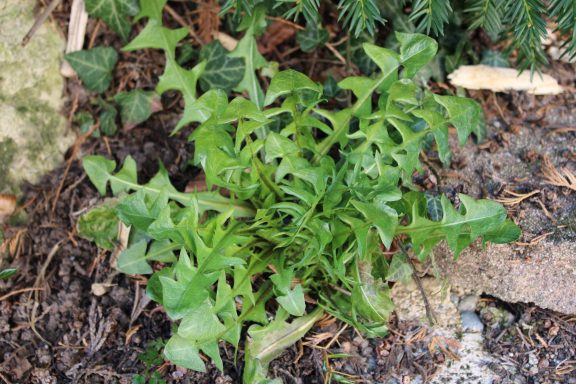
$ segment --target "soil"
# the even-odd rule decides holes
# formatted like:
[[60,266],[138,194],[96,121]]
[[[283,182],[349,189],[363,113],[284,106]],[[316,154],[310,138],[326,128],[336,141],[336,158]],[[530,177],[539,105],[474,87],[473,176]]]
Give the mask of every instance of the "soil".
[[[0,380],[9,383],[131,383],[133,375],[157,372],[169,383],[241,383],[243,360],[242,347],[234,364],[234,351],[223,344],[224,374],[209,364],[207,373],[197,373],[177,368],[157,357],[154,347],[170,336],[171,326],[161,308],[145,299],[143,282],[117,273],[112,266],[113,253],[97,249],[93,244],[77,236],[76,224],[80,214],[103,201],[82,171],[78,159],[87,154],[102,154],[121,160],[131,154],[138,163],[142,182],[157,172],[159,159],[165,164],[176,187],[182,190],[199,172],[187,166],[194,149],[186,140],[187,131],[175,136],[169,135],[182,109],[179,95],[170,93],[161,98],[165,109],[137,128],[113,137],[78,141],[79,152],[69,151],[66,164],[48,175],[38,184],[24,187],[20,216],[26,216],[26,225],[6,227],[6,246],[11,254],[10,264],[18,268],[17,276],[0,283]],[[426,382],[449,357],[438,351],[430,352],[425,342],[427,328],[417,324],[391,321],[389,337],[368,341],[336,320],[325,319],[312,330],[307,338],[287,351],[270,366],[271,375],[289,383],[357,382],[372,383],[407,383]],[[502,382],[550,383],[576,379],[575,351],[576,319],[522,304],[516,307],[517,322],[498,332],[487,332],[487,348],[516,368],[514,372],[507,370]],[[143,54],[121,54],[115,73],[114,85],[106,96],[131,88],[152,88],[163,68],[163,55],[147,49]],[[506,133],[512,141],[514,124],[525,119],[534,102],[560,106],[568,105],[562,97],[547,99],[513,96],[497,96],[505,128],[493,132],[492,142]],[[76,79],[67,81],[67,109],[63,112],[69,117],[79,110],[95,110],[93,100]],[[89,46],[106,44],[119,48],[123,44],[102,24],[91,21],[88,28]],[[314,54],[307,54],[299,63],[304,71],[321,78],[327,65]],[[52,17],[66,31],[70,2],[64,1]],[[271,51],[272,58],[286,65],[295,62],[281,49],[292,42],[287,39],[284,46]],[[494,106],[489,106],[492,95],[478,92],[489,118],[494,116]],[[538,373],[523,368],[531,353],[538,357]],[[535,330],[528,339],[515,330]],[[567,148],[565,161],[573,161],[574,153]],[[192,18],[190,12],[182,10],[185,20]],[[563,132],[574,140],[574,131]],[[536,118],[532,123],[535,129],[540,129]],[[560,190],[550,187],[551,191],[560,195]],[[453,169],[463,167],[456,162]]]

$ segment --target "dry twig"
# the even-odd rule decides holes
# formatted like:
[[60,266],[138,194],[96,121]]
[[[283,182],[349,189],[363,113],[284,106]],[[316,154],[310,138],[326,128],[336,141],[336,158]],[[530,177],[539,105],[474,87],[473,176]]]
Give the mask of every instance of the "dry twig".
[[62,0],[52,0],[46,8],[35,21],[33,25],[27,33],[22,40],[21,45],[25,47],[32,37],[42,25],[46,21],[50,15],[59,4]]

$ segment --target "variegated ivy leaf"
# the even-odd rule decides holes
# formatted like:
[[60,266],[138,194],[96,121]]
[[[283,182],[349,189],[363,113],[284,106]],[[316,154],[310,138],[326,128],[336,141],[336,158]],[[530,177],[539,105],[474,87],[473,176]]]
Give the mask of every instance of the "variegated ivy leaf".
[[91,49],[78,51],[66,54],[65,58],[75,71],[84,84],[89,90],[100,93],[104,92],[109,86],[112,79],[112,72],[118,60],[118,55],[115,49],[111,47],[98,47]]
[[206,61],[206,66],[200,78],[200,85],[203,91],[206,92],[212,89],[221,89],[228,92],[237,86],[244,76],[246,68],[243,58],[231,57],[228,52],[219,41],[215,41],[203,46],[200,52],[200,61]]
[[129,36],[131,28],[130,16],[135,16],[139,11],[138,3],[137,0],[85,0],[85,7],[89,15],[101,19],[114,31],[119,34],[123,40],[127,40]]
[[317,48],[322,46],[328,41],[329,37],[328,31],[324,29],[319,25],[308,23],[305,30],[297,32],[296,36],[296,40],[300,45],[301,50],[305,52],[310,52]]
[[133,91],[120,93],[115,96],[115,101],[117,101],[121,108],[121,118],[124,130],[129,130],[141,123],[145,121],[154,113],[161,110],[162,106],[159,95],[152,91],[145,91],[138,89]]

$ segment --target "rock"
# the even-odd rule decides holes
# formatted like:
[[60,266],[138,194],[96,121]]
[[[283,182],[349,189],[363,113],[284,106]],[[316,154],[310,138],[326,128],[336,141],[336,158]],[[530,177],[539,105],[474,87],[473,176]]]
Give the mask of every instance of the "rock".
[[[459,357],[456,361],[450,360],[442,367],[431,383],[436,384],[454,383],[487,384],[495,383],[498,377],[489,367],[494,361],[483,349],[483,338],[481,333],[468,333],[460,334],[460,318],[456,305],[450,300],[450,288],[437,279],[433,278],[422,278],[422,284],[438,322],[433,328],[429,335],[431,339],[428,343],[429,347],[436,343],[444,343],[448,346],[460,345],[456,352]],[[404,284],[398,283],[393,286],[391,293],[399,320],[406,321],[418,321],[422,324],[428,324],[426,314],[421,295],[414,282]],[[464,312],[463,317],[476,316],[476,321],[481,323],[474,312]]]
[[[455,306],[450,300],[449,287],[443,286],[440,280],[433,278],[423,278],[421,282],[435,317],[438,322],[437,326],[441,328],[455,329],[458,325],[458,314]],[[424,302],[421,294],[413,280],[411,280],[407,283],[398,283],[394,285],[391,291],[391,296],[395,306],[395,311],[399,319],[405,321],[418,321],[424,324],[428,323]]]
[[488,245],[485,250],[479,245],[464,251],[455,262],[450,252],[443,246],[444,256],[438,258],[438,262],[445,277],[453,284],[463,288],[469,293],[479,294],[484,293],[497,297],[504,301],[511,302],[531,302],[541,307],[568,314],[576,314],[576,295],[565,293],[570,292],[576,292],[576,242],[546,240],[529,247],[510,245]]
[[471,311],[464,311],[461,313],[461,317],[462,331],[470,333],[480,333],[484,330],[484,325],[477,314]]
[[542,77],[536,76],[531,76],[530,71],[525,71],[521,73],[515,69],[494,67],[485,65],[468,65],[460,67],[448,76],[452,85],[474,90],[490,90],[495,92],[526,91],[531,94],[541,95],[556,94],[563,93],[563,89],[554,78],[549,75],[543,74]]
[[[532,124],[527,122],[505,132],[506,124],[502,123],[500,129],[496,125],[500,120],[487,121],[487,137],[491,138],[482,150],[478,144],[470,142],[463,148],[459,148],[455,140],[451,145],[454,152],[453,163],[458,164],[458,177],[452,169],[440,170],[440,177],[443,181],[442,191],[450,196],[456,191],[478,198],[498,199],[505,196],[504,190],[526,193],[535,191],[539,192],[518,204],[511,206],[512,217],[522,230],[522,239],[517,243],[497,245],[489,244],[484,248],[480,242],[464,250],[458,260],[454,261],[453,255],[443,243],[435,252],[437,265],[442,277],[446,278],[454,290],[462,293],[478,295],[484,293],[509,302],[533,303],[540,307],[550,309],[567,314],[576,314],[576,295],[566,292],[576,292],[576,204],[575,193],[567,189],[552,186],[543,178],[542,159],[549,157],[556,167],[574,169],[574,161],[569,159],[569,151],[576,147],[576,137],[572,132],[551,134],[556,128],[576,126],[575,110],[576,99],[573,95],[565,94],[540,98],[529,96],[517,96],[516,105],[526,111],[546,108],[546,114],[534,116],[539,122]],[[495,144],[501,137],[503,142]],[[546,206],[547,212],[540,205]]]
[[34,182],[46,172],[52,169],[62,161],[64,151],[70,146],[74,139],[72,135],[66,135],[66,121],[60,113],[64,105],[62,96],[63,80],[59,72],[61,56],[64,46],[64,40],[55,27],[46,22],[35,34],[27,46],[23,47],[19,44],[35,20],[33,10],[37,3],[35,0],[6,0],[2,2],[0,16],[0,193],[17,193],[19,184],[24,180]]
[[465,333],[460,341],[461,346],[458,351],[461,360],[453,361],[442,369],[438,375],[431,381],[431,384],[458,384],[462,383],[471,384],[491,384],[496,382],[497,376],[490,370],[489,365],[494,360],[483,349],[483,338],[481,334],[477,333]]
[[460,300],[458,304],[458,309],[460,312],[469,311],[474,312],[476,309],[477,304],[479,300],[479,296],[475,295],[467,295],[460,299]]
[[483,320],[493,328],[504,328],[510,325],[514,322],[515,318],[513,314],[503,308],[490,306],[483,308],[480,312],[480,316]]

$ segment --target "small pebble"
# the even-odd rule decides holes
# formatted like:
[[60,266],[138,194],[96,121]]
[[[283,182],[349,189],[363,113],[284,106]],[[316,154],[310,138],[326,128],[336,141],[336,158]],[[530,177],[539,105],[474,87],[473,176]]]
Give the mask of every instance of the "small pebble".
[[474,312],[476,309],[477,304],[479,300],[479,297],[474,295],[468,295],[463,297],[460,301],[458,305],[458,309],[460,312],[469,311]]
[[462,331],[470,333],[480,333],[484,330],[484,325],[477,314],[471,311],[464,311],[461,313],[461,317]]

